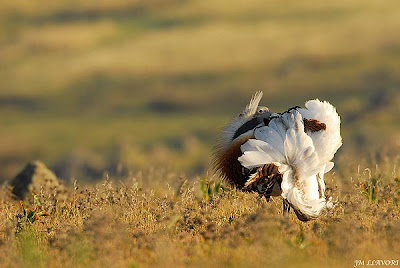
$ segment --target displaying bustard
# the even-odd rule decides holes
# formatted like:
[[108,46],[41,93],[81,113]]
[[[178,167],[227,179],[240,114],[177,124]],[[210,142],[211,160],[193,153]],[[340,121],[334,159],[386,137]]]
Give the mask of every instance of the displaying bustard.
[[307,101],[304,109],[296,106],[282,113],[273,113],[267,107],[259,106],[263,93],[257,92],[243,111],[229,123],[227,127],[223,130],[221,140],[214,154],[214,161],[215,169],[231,184],[244,191],[254,191],[265,197],[268,201],[271,196],[283,196],[284,212],[288,212],[291,206],[301,221],[307,221],[318,217],[326,205],[324,174],[332,169],[334,165],[331,161],[342,144],[340,133],[340,118],[335,109],[331,104],[325,101],[313,100]]

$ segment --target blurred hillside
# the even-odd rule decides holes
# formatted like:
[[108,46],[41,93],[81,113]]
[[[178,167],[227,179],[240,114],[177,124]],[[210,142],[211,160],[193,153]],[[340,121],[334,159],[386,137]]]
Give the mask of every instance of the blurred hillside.
[[212,146],[221,128],[233,117],[237,115],[256,90],[263,90],[265,95],[262,103],[275,111],[302,104],[310,98],[326,99],[336,106],[342,118],[344,145],[338,155],[339,163],[358,163],[362,161],[380,161],[398,154],[400,147],[400,19],[400,6],[397,0],[377,1],[348,0],[331,2],[323,1],[291,1],[163,0],[141,1],[69,0],[45,1],[16,0],[1,2],[0,12],[0,180],[9,180],[31,159],[41,159],[52,167],[58,175],[68,181],[72,177],[80,180],[100,178],[105,171],[122,176],[148,168],[161,167],[191,174],[200,174],[209,168],[209,157]]

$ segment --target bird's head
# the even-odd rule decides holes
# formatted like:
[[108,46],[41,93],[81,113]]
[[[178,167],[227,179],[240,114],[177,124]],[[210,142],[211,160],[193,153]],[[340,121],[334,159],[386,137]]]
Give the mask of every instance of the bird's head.
[[252,136],[254,128],[263,123],[264,123],[264,120],[269,120],[272,113],[270,112],[269,108],[262,106],[258,106],[263,94],[260,90],[254,94],[249,103],[242,112],[227,125],[223,132],[223,146],[228,146],[234,141],[239,138],[243,138],[247,136]]

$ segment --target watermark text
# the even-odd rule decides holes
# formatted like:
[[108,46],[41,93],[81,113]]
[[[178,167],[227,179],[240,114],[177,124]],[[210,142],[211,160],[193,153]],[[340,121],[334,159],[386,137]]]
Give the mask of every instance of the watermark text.
[[387,259],[383,259],[381,260],[378,259],[374,260],[354,260],[354,264],[353,267],[366,266],[399,266],[399,260]]

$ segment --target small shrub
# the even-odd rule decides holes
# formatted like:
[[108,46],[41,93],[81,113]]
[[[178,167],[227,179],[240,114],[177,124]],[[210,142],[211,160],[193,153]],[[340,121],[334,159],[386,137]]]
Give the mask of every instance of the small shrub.
[[219,193],[222,189],[222,184],[220,180],[219,182],[212,180],[208,180],[210,179],[206,176],[204,176],[199,179],[200,188],[200,192],[204,200],[210,201],[215,194]]
[[369,202],[375,202],[377,199],[377,194],[379,191],[379,186],[378,179],[375,177],[371,177],[368,181],[360,183],[360,187],[363,193],[363,195],[367,198]]
[[49,216],[49,213],[41,209],[42,205],[38,197],[34,194],[33,193],[34,208],[27,208],[22,200],[19,204],[21,209],[21,213],[17,213],[16,215],[17,223],[17,232],[21,231],[25,224],[32,224],[41,220],[41,217],[45,216]]

